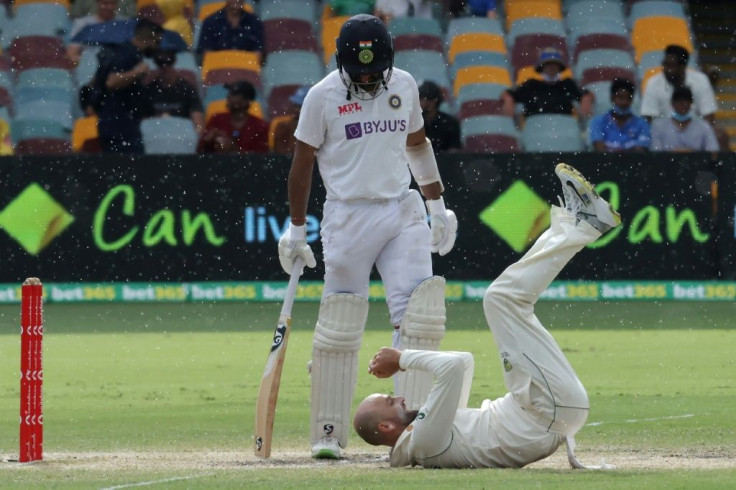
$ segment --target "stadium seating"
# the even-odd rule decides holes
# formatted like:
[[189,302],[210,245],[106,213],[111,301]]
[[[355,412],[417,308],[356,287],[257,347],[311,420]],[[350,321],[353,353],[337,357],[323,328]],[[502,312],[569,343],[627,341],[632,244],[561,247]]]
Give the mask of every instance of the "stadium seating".
[[478,66],[482,65],[491,66],[497,66],[509,69],[508,58],[505,54],[501,53],[486,51],[469,51],[457,55],[451,69],[452,67],[453,79],[458,70],[470,66]]
[[79,117],[75,122],[71,138],[72,150],[76,153],[97,153],[101,151],[97,128],[98,118],[95,116]]
[[473,51],[486,51],[502,53],[507,53],[504,37],[501,35],[485,33],[463,33],[452,38],[448,48],[448,60],[452,65],[456,56],[461,53]]
[[427,35],[439,37],[443,36],[442,28],[436,19],[428,18],[406,17],[399,17],[391,20],[388,28],[393,37],[404,35]]
[[577,120],[574,116],[559,114],[540,114],[526,117],[521,139],[524,151],[531,152],[573,152],[583,150],[583,142]]
[[507,35],[507,45],[511,47],[515,44],[515,40],[519,36],[531,34],[544,34],[553,35],[564,38],[567,34],[563,22],[555,19],[541,18],[526,18],[515,22]]
[[506,26],[508,30],[518,21],[529,18],[545,18],[562,21],[561,5],[559,0],[508,0],[504,3],[506,14]]
[[617,34],[604,33],[600,34],[589,34],[580,36],[576,39],[576,43],[573,49],[573,62],[576,62],[579,56],[582,52],[594,49],[615,49],[623,51],[634,52],[628,36]]
[[262,71],[264,87],[264,92],[267,96],[271,88],[283,85],[312,85],[320,81],[324,74],[324,66],[318,54],[308,51],[282,51],[271,53],[267,59]]
[[685,19],[667,16],[653,16],[640,18],[636,20],[632,28],[631,39],[635,52],[635,58],[637,62],[641,59],[644,53],[657,50],[662,51],[667,45],[674,44],[682,46],[692,53],[693,45],[688,25]]
[[451,83],[443,54],[436,51],[426,50],[417,50],[413,51],[402,51],[395,53],[395,60],[394,65],[398,68],[409,71],[417,81],[425,80],[430,80],[435,82],[442,88],[446,99],[452,97]]
[[338,16],[336,17],[330,17],[323,19],[321,38],[321,43],[324,59],[324,63],[327,64],[336,51],[336,39],[342,26],[351,16]]
[[628,51],[624,51],[612,49],[595,49],[582,52],[579,57],[574,67],[573,73],[576,80],[580,80],[585,71],[591,68],[601,68],[610,67],[623,68],[634,72],[636,69],[636,64],[632,56]]
[[632,4],[630,10],[628,18],[629,24],[632,28],[638,19],[647,17],[660,16],[665,16],[678,18],[686,20],[687,18],[683,4],[678,1],[652,0],[646,0],[644,1],[638,1]]
[[462,139],[464,148],[470,151],[490,152],[495,151],[516,151],[520,148],[519,141],[519,133],[515,126],[512,118],[499,115],[483,115],[481,116],[469,117],[460,121]]
[[305,21],[313,26],[316,26],[318,19],[316,3],[312,0],[261,0],[258,14],[264,25],[267,21],[288,19]]
[[24,119],[16,119],[11,122],[11,136],[14,143],[17,144],[23,141],[37,139],[60,140],[69,140],[70,132],[68,129],[53,121],[35,118],[28,118]]
[[555,48],[561,51],[564,61],[569,59],[566,37],[548,34],[527,34],[517,36],[513,45],[511,55],[511,64],[516,75],[523,67],[530,66],[535,66],[538,60],[540,51],[546,48]]
[[302,19],[271,19],[263,22],[264,30],[264,52],[267,58],[269,54],[284,50],[308,50],[316,53],[320,51],[312,28],[312,24]]
[[190,154],[195,153],[198,138],[196,132],[190,119],[178,117],[159,117],[144,119],[141,123],[141,131],[143,138],[144,150],[146,154]]
[[21,71],[33,68],[52,68],[71,69],[72,66],[66,55],[66,51],[64,43],[61,39],[55,37],[45,36],[25,36],[14,39],[7,50],[12,68],[16,71]]
[[453,87],[453,92],[456,97],[459,93],[460,89],[465,85],[477,83],[494,83],[504,85],[508,87],[512,86],[510,72],[505,67],[487,66],[470,66],[458,70],[455,79]]
[[201,72],[204,86],[232,83],[245,80],[251,82],[257,89],[261,87],[261,66],[259,53],[239,50],[225,50],[221,51],[212,51],[206,52],[203,59]]
[[68,41],[68,36],[71,25],[67,8],[62,5],[49,3],[28,3],[17,6],[12,20],[3,31],[2,48],[8,48],[18,38],[30,36],[47,36],[59,38],[65,45]]
[[427,34],[401,34],[393,38],[394,51],[414,50],[418,49],[425,50],[433,50],[444,54],[445,45],[441,37]]
[[499,20],[480,17],[460,17],[458,18],[453,18],[449,21],[445,38],[448,45],[453,38],[459,35],[467,33],[483,33],[500,35],[504,35],[504,30]]

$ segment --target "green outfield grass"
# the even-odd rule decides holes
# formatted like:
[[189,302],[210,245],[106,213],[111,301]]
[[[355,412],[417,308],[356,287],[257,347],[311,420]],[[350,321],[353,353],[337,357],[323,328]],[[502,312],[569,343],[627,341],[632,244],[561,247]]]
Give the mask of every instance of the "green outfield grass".
[[[430,471],[414,469],[388,470],[386,463],[364,464],[376,452],[353,435],[348,453],[363,454],[359,464],[300,461],[292,465],[285,452],[308,451],[309,383],[305,367],[311,351],[311,331],[318,311],[315,303],[297,303],[281,389],[274,436],[274,466],[261,464],[251,457],[251,435],[255,398],[280,304],[116,304],[48,305],[46,312],[44,410],[46,463],[27,465],[10,462],[18,452],[19,361],[18,306],[0,306],[0,488],[96,488],[156,482],[150,486],[162,488],[234,487],[316,487],[333,488],[422,487],[585,488],[731,488],[736,487],[736,468],[692,469],[687,466],[687,455],[736,458],[736,353],[735,305],[727,303],[540,303],[538,307],[539,318],[550,328],[588,389],[592,407],[588,424],[577,436],[579,459],[596,465],[585,456],[603,454],[614,464],[626,454],[684,455],[681,467],[636,470],[619,464],[613,472],[573,472],[560,466],[519,470]],[[448,334],[442,348],[471,351],[477,360],[470,406],[505,393],[495,346],[484,322],[481,303],[452,303],[448,305]],[[360,359],[363,367],[376,349],[391,342],[385,305],[373,302]],[[132,454],[150,455],[187,454],[202,464],[165,467],[127,464],[118,468],[108,460]],[[355,403],[366,394],[391,391],[391,381],[374,379],[361,369]],[[227,463],[206,465],[214,452],[228,453]]]

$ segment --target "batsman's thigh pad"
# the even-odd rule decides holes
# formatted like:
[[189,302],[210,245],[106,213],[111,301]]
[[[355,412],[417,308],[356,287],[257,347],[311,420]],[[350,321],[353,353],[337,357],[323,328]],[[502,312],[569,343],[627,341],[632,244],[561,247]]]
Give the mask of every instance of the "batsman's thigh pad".
[[364,327],[368,312],[368,300],[355,294],[335,294],[324,299],[321,304],[314,336],[311,376],[311,444],[315,443],[325,436],[336,437],[341,447],[347,447],[350,423],[350,410],[357,379],[358,357]]
[[[445,306],[445,279],[436,275],[419,284],[412,293],[400,325],[401,336],[400,341],[401,349],[424,350],[437,350],[445,334],[446,311]],[[405,404],[409,410],[419,409],[426,400],[431,389],[433,380],[431,373],[414,370],[397,373],[395,380],[395,390],[397,395],[405,397]]]

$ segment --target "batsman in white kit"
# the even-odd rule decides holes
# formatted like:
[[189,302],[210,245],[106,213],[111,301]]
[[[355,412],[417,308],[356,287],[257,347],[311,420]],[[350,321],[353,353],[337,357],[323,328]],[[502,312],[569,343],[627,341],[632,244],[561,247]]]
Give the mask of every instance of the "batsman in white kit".
[[437,352],[383,348],[370,361],[369,372],[380,378],[388,377],[401,370],[431,373],[436,378],[427,401],[417,410],[407,409],[402,398],[377,394],[367,397],[358,407],[353,421],[356,432],[369,444],[391,446],[390,465],[397,467],[409,465],[442,468],[476,468],[481,467],[518,468],[551,455],[566,439],[569,463],[575,468],[584,468],[574,456],[574,434],[585,424],[589,409],[589,400],[583,385],[558,345],[534,314],[534,306],[541,294],[573,256],[584,247],[621,222],[620,217],[581,174],[568,165],[559,164],[555,172],[562,182],[564,202],[551,208],[551,225],[520,260],[507,268],[486,291],[483,304],[486,319],[498,347],[504,380],[510,393],[495,400],[485,400],[479,409],[467,409],[474,364],[472,354],[465,352]]
[[[377,18],[363,13],[347,20],[340,30],[336,53],[337,69],[309,90],[302,107],[295,135],[297,142],[288,181],[291,224],[279,243],[279,260],[288,274],[296,257],[302,257],[308,267],[316,267],[315,257],[306,240],[305,222],[315,157],[327,193],[320,230],[325,266],[324,290],[314,334],[311,370],[311,405],[310,435],[313,458],[340,458],[348,440],[351,423],[350,410],[356,384],[358,354],[367,317],[370,275],[374,264],[383,281],[394,334],[393,345],[398,348],[436,350],[445,333],[444,278],[433,276],[431,253],[447,254],[454,246],[457,224],[455,214],[445,208],[442,182],[430,142],[425,135],[417,85],[411,74],[393,67],[393,42],[384,24]],[[418,372],[395,377],[395,390],[410,406],[423,404],[432,386],[431,374]],[[426,207],[419,192],[410,189],[412,175],[426,200]]]

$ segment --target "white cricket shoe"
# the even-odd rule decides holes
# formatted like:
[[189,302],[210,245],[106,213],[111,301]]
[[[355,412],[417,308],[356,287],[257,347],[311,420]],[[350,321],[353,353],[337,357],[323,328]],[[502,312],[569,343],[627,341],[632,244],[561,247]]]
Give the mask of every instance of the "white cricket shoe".
[[562,184],[565,209],[579,220],[584,220],[603,234],[621,224],[621,217],[612,207],[609,203],[600,197],[591,183],[587,181],[583,175],[574,168],[562,162],[556,166],[555,172]]
[[311,450],[312,458],[319,459],[341,459],[341,450],[336,437],[326,436],[321,438],[318,442],[313,445]]

